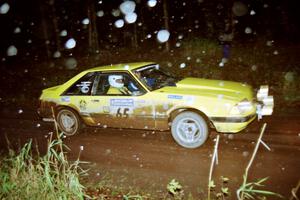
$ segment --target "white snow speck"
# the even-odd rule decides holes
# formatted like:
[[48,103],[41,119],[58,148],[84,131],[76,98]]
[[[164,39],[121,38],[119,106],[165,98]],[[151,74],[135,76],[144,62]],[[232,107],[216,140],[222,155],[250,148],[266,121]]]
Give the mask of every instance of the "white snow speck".
[[7,55],[10,56],[16,56],[18,51],[16,47],[13,45],[12,45],[8,47],[7,51]]
[[88,18],[86,18],[82,20],[82,24],[87,25],[91,22],[90,21]]
[[219,65],[219,67],[224,67],[224,63],[222,62],[220,62]]
[[161,43],[167,42],[170,36],[170,34],[168,30],[160,30],[159,32],[158,30],[157,36],[157,40]]
[[26,42],[29,44],[33,43],[32,42],[32,40],[30,39]]
[[218,100],[222,100],[224,96],[225,95],[220,94],[216,97],[218,97]]
[[257,70],[257,66],[256,65],[252,65],[251,69],[252,71],[256,71]]
[[201,59],[199,58],[197,58],[196,61],[196,63],[201,63]]
[[57,52],[54,52],[53,56],[54,58],[58,58],[62,56],[61,55],[60,51],[55,51]]
[[113,9],[111,13],[114,17],[119,17],[121,13],[119,9]]
[[148,0],[147,4],[149,7],[153,7],[156,6],[157,2],[156,0]]
[[264,8],[268,8],[270,6],[268,4],[264,4],[263,6]]
[[116,26],[114,27],[121,28],[124,26],[124,20],[122,19],[117,19],[119,20],[115,21],[114,25]]
[[185,59],[190,60],[191,60],[191,57],[189,56]]
[[41,125],[39,123],[35,126],[39,128]]
[[20,27],[16,27],[14,30],[15,35],[16,34],[21,32],[21,31]]
[[278,55],[279,53],[276,49],[273,53],[274,55]]
[[149,33],[146,37],[147,39],[148,37],[148,39],[152,37],[151,33],[150,35]]
[[257,13],[253,10],[251,10],[250,13],[250,15],[255,15]]
[[84,146],[81,145],[80,148],[81,152],[82,151],[84,150]]
[[183,35],[179,35],[178,38],[179,40],[183,39]]
[[133,12],[131,13],[129,13],[125,15],[125,21],[130,24],[136,22],[137,18],[137,14]]
[[130,69],[129,68],[129,65],[125,65],[124,68],[126,70]]
[[250,27],[246,27],[245,30],[246,35],[247,34],[251,34],[252,33],[252,29]]
[[121,3],[119,7],[121,11],[124,15],[126,15],[130,13],[133,13],[135,9],[136,5],[134,1],[126,1],[122,3],[122,5]]
[[245,151],[242,153],[244,157],[247,157],[249,154],[249,152],[247,151]]
[[65,47],[68,49],[71,49],[75,47],[76,46],[76,42],[75,39],[71,38],[65,43]]
[[65,62],[65,64],[66,68],[72,70],[70,69],[75,69],[77,66],[77,60],[74,58],[68,58]]
[[[285,73],[284,77],[287,82],[293,82],[295,79],[295,74],[292,72],[289,72]],[[299,135],[300,137],[300,132]]]
[[266,42],[266,45],[269,46],[273,46],[274,41],[272,40],[270,40]]
[[181,70],[182,69],[186,67],[186,64],[185,63],[181,63],[180,66]]
[[21,110],[20,108],[18,111],[19,114],[22,114],[23,112],[22,108]]
[[178,41],[175,45],[176,47],[180,47],[181,45],[180,41],[179,43]]
[[233,134],[229,134],[228,137],[228,139],[232,140],[233,138],[234,140],[234,135]]
[[237,16],[242,16],[246,14],[247,14],[248,10],[248,8],[243,2],[239,1],[235,1],[232,8],[233,13]]
[[104,11],[100,10],[101,11],[98,11],[96,15],[99,17],[103,17],[104,15]]
[[5,3],[1,5],[0,10],[0,14],[5,14],[9,11],[10,7],[8,3]]
[[103,128],[107,128],[107,125],[103,125]]

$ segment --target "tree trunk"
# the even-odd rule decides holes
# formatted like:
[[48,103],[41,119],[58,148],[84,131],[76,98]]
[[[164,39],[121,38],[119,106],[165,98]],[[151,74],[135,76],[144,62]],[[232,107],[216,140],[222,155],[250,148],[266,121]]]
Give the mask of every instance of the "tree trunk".
[[88,51],[89,55],[94,54],[99,50],[98,34],[97,29],[96,21],[95,6],[93,1],[89,1],[88,10],[88,17],[90,21],[88,28],[88,35],[89,33],[88,40],[88,45],[89,43]]
[[59,34],[57,19],[56,14],[55,4],[55,0],[52,0],[51,2],[50,0],[50,4],[52,9],[52,21],[54,30],[54,34],[55,40],[56,51],[60,51],[61,49],[61,42]]
[[[169,26],[169,22],[168,11],[167,0],[164,0],[163,3],[163,13],[164,17],[163,17],[164,19],[164,23],[165,29],[169,31],[170,33]],[[165,44],[165,51],[167,51],[167,53],[170,49],[169,39]]]
[[[42,28],[43,38],[45,41],[49,41],[48,28],[45,17],[44,13],[45,11],[45,5],[41,2],[39,2],[40,6],[39,4],[40,9],[42,22]],[[45,47],[47,59],[49,59],[51,56],[51,52],[49,47],[49,43],[47,42],[45,42]]]

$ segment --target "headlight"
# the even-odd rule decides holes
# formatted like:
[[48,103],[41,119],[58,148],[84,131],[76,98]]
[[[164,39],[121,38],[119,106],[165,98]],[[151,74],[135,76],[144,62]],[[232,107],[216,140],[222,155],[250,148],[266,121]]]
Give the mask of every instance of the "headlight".
[[246,99],[243,100],[234,106],[231,111],[231,114],[237,115],[238,114],[243,114],[248,112],[254,109],[254,107],[253,103]]

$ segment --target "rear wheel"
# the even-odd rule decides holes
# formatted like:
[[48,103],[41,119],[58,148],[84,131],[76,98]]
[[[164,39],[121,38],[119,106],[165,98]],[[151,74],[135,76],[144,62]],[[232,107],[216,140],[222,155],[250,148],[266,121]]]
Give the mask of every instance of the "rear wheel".
[[81,127],[81,122],[79,117],[77,113],[70,109],[64,108],[60,110],[59,111],[57,115],[57,121],[59,128],[65,135],[70,136],[74,135],[78,133]]
[[207,123],[205,119],[200,115],[194,112],[187,111],[177,115],[174,119],[172,123],[171,129],[172,135],[176,142],[180,145],[186,148],[196,148],[202,145],[207,139],[209,131]]

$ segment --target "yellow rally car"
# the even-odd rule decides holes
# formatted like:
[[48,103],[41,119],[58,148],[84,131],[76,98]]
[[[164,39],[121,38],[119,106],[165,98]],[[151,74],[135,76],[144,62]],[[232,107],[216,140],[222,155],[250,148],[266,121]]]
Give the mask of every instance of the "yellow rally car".
[[75,135],[84,124],[91,126],[140,129],[159,130],[166,130],[171,129],[172,135],[178,144],[187,148],[196,148],[203,144],[207,138],[211,127],[219,132],[234,133],[242,130],[258,116],[271,115],[273,111],[273,97],[268,95],[268,86],[262,86],[255,97],[251,86],[242,83],[218,80],[212,80],[188,77],[183,79],[174,78],[160,68],[159,64],[144,62],[113,65],[93,68],[80,73],[62,85],[44,89],[40,98],[39,115],[46,120],[51,120],[53,108],[59,128],[66,135]]

